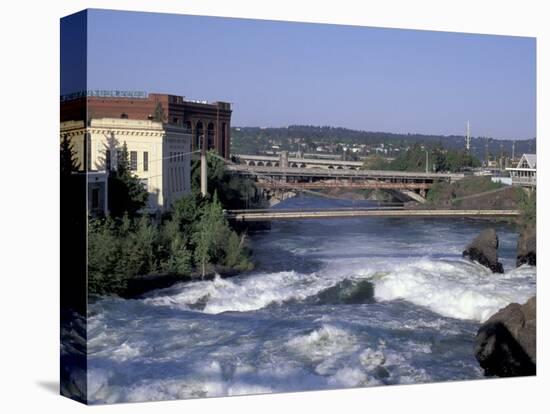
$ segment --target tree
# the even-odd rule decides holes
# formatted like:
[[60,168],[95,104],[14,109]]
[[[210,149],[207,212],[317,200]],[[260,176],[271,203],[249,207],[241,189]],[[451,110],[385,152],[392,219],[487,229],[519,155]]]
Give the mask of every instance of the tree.
[[520,223],[525,227],[536,227],[536,189],[529,191],[522,189],[517,190],[521,192],[520,197],[519,208],[521,216],[520,217]]
[[159,122],[164,122],[165,117],[164,110],[161,103],[159,102],[158,102],[155,108],[155,110],[153,116],[153,120]]
[[[225,166],[224,161],[217,157],[215,151],[209,151],[207,157],[208,194],[212,194],[216,193],[220,196],[218,198],[223,208],[230,209],[239,209],[246,208],[259,203],[259,198],[256,197],[257,191],[254,182],[248,178],[237,177],[227,173]],[[196,160],[192,164],[191,178],[192,190],[195,194],[200,192],[200,161]]]
[[116,171],[119,176],[123,176],[131,174],[129,160],[129,155],[127,146],[126,142],[124,142],[121,149],[117,153],[117,167]]
[[110,216],[104,220],[91,218],[88,223],[88,292],[91,294],[97,294],[120,293],[126,288],[127,279],[124,274],[120,272],[119,263],[123,255],[119,230],[115,222]]
[[388,162],[381,156],[377,154],[370,154],[372,155],[367,156],[361,168],[365,170],[383,170],[387,168]]
[[117,170],[109,177],[109,209],[112,216],[121,217],[126,213],[132,217],[136,215],[138,211],[145,206],[148,198],[148,193],[145,187],[138,177],[131,172],[130,165],[126,142],[125,141],[120,151],[118,151],[117,164]]
[[69,175],[73,172],[80,170],[80,164],[76,158],[74,148],[72,144],[67,135],[64,135],[61,142],[60,153],[60,169],[62,175]]
[[191,272],[192,266],[192,260],[191,253],[187,247],[184,239],[181,234],[177,234],[171,241],[169,255],[166,261],[162,262],[162,270],[169,273],[181,275],[185,275]]
[[222,245],[229,231],[228,227],[223,214],[223,210],[216,193],[215,193],[212,201],[205,206],[204,211],[197,225],[196,230],[193,236],[195,243],[195,253],[196,261],[199,265],[201,269],[201,277],[205,278],[207,265],[218,262],[223,251]]

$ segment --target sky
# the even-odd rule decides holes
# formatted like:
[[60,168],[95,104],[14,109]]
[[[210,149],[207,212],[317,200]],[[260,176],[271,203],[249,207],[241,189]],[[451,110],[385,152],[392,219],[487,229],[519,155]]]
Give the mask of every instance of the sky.
[[509,139],[523,139],[536,137],[536,40],[532,38],[332,25],[97,10],[89,10],[87,24],[88,34],[87,89],[134,90],[182,95],[190,99],[231,102],[233,107],[232,126],[284,126],[298,124],[338,126],[360,130],[426,134],[463,135],[469,119],[473,135]]

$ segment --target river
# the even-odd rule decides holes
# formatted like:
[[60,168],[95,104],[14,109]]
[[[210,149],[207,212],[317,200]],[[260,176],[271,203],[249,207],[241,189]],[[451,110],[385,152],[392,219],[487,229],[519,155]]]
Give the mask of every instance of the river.
[[[250,236],[256,270],[231,278],[182,284],[149,293],[142,299],[103,298],[90,305],[88,323],[88,398],[91,403],[142,401],[432,382],[484,378],[473,353],[474,338],[480,323],[509,302],[524,302],[536,292],[536,267],[515,267],[515,247],[518,237],[510,225],[465,219],[385,218],[363,218],[274,222],[271,230]],[[506,271],[503,275],[493,274],[487,269],[462,258],[461,253],[465,245],[488,225],[496,228],[500,241],[499,255]],[[300,197],[284,201],[276,208],[303,208],[365,206],[370,202],[333,200]]]

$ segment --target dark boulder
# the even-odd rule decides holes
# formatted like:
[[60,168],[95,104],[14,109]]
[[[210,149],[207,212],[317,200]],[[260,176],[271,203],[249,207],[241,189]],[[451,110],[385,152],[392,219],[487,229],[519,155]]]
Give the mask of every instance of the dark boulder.
[[463,257],[467,257],[489,268],[495,273],[503,273],[503,266],[498,260],[497,248],[499,244],[498,237],[494,229],[486,229],[481,232],[466,248],[463,252]]
[[520,266],[523,264],[536,265],[536,229],[534,227],[523,230],[520,234],[517,245],[517,253],[516,266]]
[[536,375],[536,295],[522,305],[513,303],[500,310],[482,325],[478,331],[475,343],[475,356],[486,375],[503,377]]

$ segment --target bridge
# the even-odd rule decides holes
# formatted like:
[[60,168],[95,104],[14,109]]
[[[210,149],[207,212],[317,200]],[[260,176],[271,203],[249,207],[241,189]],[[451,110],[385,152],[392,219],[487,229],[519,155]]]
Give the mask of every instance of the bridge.
[[[453,182],[463,178],[464,174],[411,172],[376,170],[363,170],[351,168],[331,168],[275,166],[255,166],[243,164],[228,164],[225,169],[236,174],[255,177],[257,181],[257,186],[271,193],[278,200],[286,198],[285,192],[328,189],[333,188],[360,189],[376,189],[390,191],[403,201],[412,200],[423,203],[427,192],[436,181],[442,181]],[[327,162],[327,160],[315,160],[318,161]]]
[[296,209],[281,209],[261,210],[257,209],[249,210],[225,210],[224,212],[226,219],[241,222],[247,222],[289,220],[318,219],[356,218],[381,217],[433,218],[460,218],[499,217],[517,217],[521,213],[517,210],[421,210],[423,209],[414,210],[396,206],[389,207],[357,208],[325,209],[310,210]]
[[234,157],[238,159],[240,164],[255,167],[280,167],[301,168],[310,168],[343,169],[348,169],[359,170],[364,163],[360,161],[348,161],[333,159],[299,158],[300,157],[288,157],[288,153],[283,151],[280,156],[249,155],[245,154],[234,154]]
[[259,175],[275,177],[298,178],[333,178],[362,179],[366,178],[398,182],[432,182],[438,180],[453,182],[458,180],[464,178],[464,174],[449,173],[430,173],[380,170],[367,170],[306,168],[255,166],[249,166],[241,164],[230,164],[225,167],[229,171],[237,172],[250,175]]

